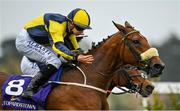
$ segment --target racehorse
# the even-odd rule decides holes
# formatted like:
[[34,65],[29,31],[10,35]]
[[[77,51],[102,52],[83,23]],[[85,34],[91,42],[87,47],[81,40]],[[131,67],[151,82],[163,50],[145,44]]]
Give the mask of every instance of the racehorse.
[[[107,89],[108,93],[107,94],[107,98],[111,93],[113,94],[120,95],[118,94],[131,93],[138,93],[143,97],[147,97],[151,95],[154,89],[154,87],[151,82],[151,81],[148,80],[146,75],[136,67],[131,65],[125,65],[121,67],[115,72],[115,74],[113,76],[112,81],[111,79],[110,84]],[[115,86],[116,87],[122,90],[121,92],[117,92],[117,93],[112,92],[112,90]]]
[[[164,64],[160,58],[156,49],[151,47],[148,42],[147,39],[136,30],[127,22],[125,22],[125,27],[119,24],[113,22],[119,31],[101,42],[90,50],[89,50],[87,54],[92,54],[94,58],[93,64],[79,64],[62,74],[61,81],[69,85],[58,85],[52,90],[48,96],[46,104],[46,109],[67,109],[71,110],[80,109],[86,109],[91,110],[96,109],[100,109],[104,110],[109,108],[107,101],[106,94],[107,94],[105,90],[107,87],[108,83],[112,77],[115,71],[121,66],[126,64],[130,64],[138,66],[141,68],[145,68],[147,72],[151,74],[156,76],[160,74],[164,68]],[[3,83],[8,77],[3,74],[0,74],[0,88]],[[1,99],[0,104],[2,104]],[[1,105],[0,109],[2,109]]]

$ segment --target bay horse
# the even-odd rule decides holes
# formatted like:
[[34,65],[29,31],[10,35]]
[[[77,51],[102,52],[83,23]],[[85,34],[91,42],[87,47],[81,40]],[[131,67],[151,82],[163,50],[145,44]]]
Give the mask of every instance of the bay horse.
[[[107,98],[111,93],[113,94],[120,95],[118,94],[131,93],[138,93],[143,97],[147,97],[151,95],[154,89],[154,86],[150,80],[148,80],[146,75],[140,70],[138,70],[138,68],[134,66],[127,64],[129,65],[125,65],[121,67],[117,70],[113,76],[112,80],[111,80],[109,85],[107,89],[108,93],[107,94]],[[121,92],[112,92],[112,90],[114,87],[118,88],[122,90]]]
[[[116,27],[119,31],[101,42],[97,45],[87,52],[87,54],[92,54],[94,58],[93,64],[81,64],[81,63],[77,66],[69,70],[62,74],[61,81],[63,82],[78,83],[78,85],[73,84],[63,85],[58,85],[52,90],[48,96],[46,103],[46,109],[52,109],[50,110],[56,109],[77,110],[84,109],[91,110],[95,109],[104,110],[109,109],[109,108],[106,96],[107,93],[104,91],[106,88],[115,71],[121,66],[126,64],[130,64],[138,66],[147,69],[146,71],[152,75],[156,75],[156,76],[160,74],[164,68],[164,64],[160,58],[156,49],[151,47],[148,42],[147,39],[136,30],[127,22],[125,22],[125,26],[118,24],[113,22]],[[2,87],[3,82],[9,77],[1,73],[0,76],[0,87]],[[2,100],[1,98],[0,103],[2,105]],[[2,106],[0,106],[0,109],[2,109]]]

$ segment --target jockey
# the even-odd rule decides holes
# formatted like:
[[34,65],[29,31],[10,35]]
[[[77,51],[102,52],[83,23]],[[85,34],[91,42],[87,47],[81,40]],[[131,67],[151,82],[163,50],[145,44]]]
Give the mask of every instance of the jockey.
[[[32,97],[34,93],[36,93],[40,87],[41,86],[46,82],[47,82],[51,75],[55,73],[62,63],[67,62],[74,61],[91,64],[93,60],[93,56],[89,55],[79,54],[80,47],[76,37],[80,35],[83,35],[83,31],[86,29],[91,29],[90,24],[90,18],[88,13],[83,9],[78,8],[73,10],[69,13],[67,17],[60,14],[52,13],[47,13],[32,20],[25,25],[23,30],[21,31],[17,37],[16,42],[16,47],[18,51],[26,57],[29,61],[30,62],[34,61],[39,62],[45,64],[45,67],[41,68],[40,67],[40,71],[36,72],[35,76],[33,77],[26,90],[22,94],[23,97],[28,99]],[[27,62],[25,62],[21,62],[21,68],[29,64],[22,64]]]

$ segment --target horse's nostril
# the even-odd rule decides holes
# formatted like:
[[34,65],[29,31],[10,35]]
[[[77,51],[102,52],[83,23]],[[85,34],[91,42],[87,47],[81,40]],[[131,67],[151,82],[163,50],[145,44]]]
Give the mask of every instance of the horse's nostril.
[[163,70],[165,66],[160,64],[155,64],[152,66],[158,70],[162,71]]
[[147,84],[146,89],[151,92],[154,90],[154,86],[150,85],[148,85]]

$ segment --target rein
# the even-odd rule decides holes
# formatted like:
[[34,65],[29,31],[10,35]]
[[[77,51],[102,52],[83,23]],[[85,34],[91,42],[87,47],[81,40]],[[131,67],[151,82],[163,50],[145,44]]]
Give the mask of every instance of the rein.
[[118,93],[107,90],[109,91],[107,92],[115,95],[118,95],[128,93],[132,94],[130,93],[135,93],[137,91],[129,89],[119,86],[116,86],[117,88],[123,91],[124,92],[120,92]]
[[108,94],[107,93],[107,91],[99,88],[97,87],[92,86],[90,85],[77,83],[65,82],[52,81],[48,81],[48,83],[53,83],[62,85],[66,85],[77,86],[88,88],[93,89],[102,93]]

